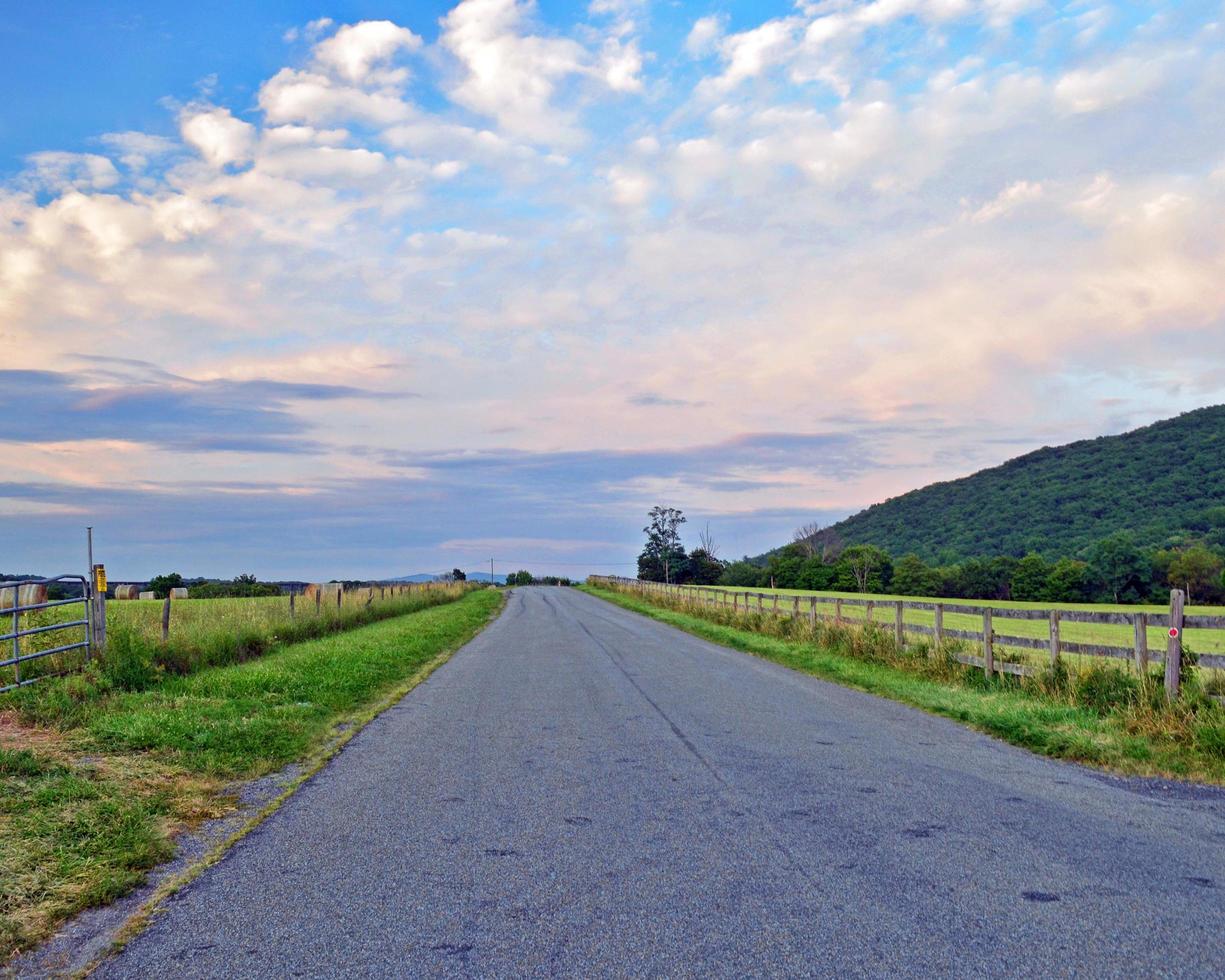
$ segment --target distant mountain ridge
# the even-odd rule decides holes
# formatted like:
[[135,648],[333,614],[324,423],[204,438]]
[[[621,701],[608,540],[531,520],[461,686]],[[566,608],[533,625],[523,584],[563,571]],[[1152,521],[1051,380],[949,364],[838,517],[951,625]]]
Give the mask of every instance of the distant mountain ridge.
[[898,556],[913,552],[928,562],[954,562],[968,558],[1036,552],[1050,558],[1078,555],[1096,541],[1119,531],[1132,532],[1140,545],[1161,546],[1222,531],[1225,526],[1225,406],[1210,406],[1116,436],[1107,436],[1039,450],[960,479],[933,484],[874,505],[826,529],[821,535],[845,544],[875,544]]

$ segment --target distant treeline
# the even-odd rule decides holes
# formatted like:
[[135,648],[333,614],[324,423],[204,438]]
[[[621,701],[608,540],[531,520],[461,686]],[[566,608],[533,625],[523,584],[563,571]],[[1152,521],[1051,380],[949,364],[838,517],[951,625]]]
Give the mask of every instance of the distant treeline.
[[[873,593],[970,599],[1063,602],[1165,603],[1171,587],[1185,590],[1191,601],[1204,604],[1225,603],[1225,552],[1202,542],[1178,549],[1144,549],[1127,533],[1117,533],[1095,543],[1081,557],[1050,560],[1036,553],[1018,557],[971,558],[957,563],[931,565],[912,553],[896,558],[875,545],[855,545],[834,553],[813,553],[812,543],[795,543],[775,552],[763,564],[746,559],[723,564],[700,549],[687,556],[682,549],[670,562],[669,580],[679,583]],[[663,581],[662,569],[649,562],[640,563],[640,578]]]
[[506,575],[506,586],[539,585],[568,586],[572,585],[572,581],[569,577],[547,576],[537,577],[525,569]]

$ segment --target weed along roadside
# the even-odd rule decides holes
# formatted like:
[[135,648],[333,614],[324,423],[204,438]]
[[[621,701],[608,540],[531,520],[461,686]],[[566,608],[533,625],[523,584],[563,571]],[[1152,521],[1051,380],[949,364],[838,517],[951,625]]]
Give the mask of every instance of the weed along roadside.
[[964,663],[964,640],[951,640],[937,645],[925,638],[899,645],[893,624],[840,622],[704,603],[686,592],[641,591],[611,579],[593,578],[582,588],[589,593],[702,638],[826,679],[940,714],[1043,755],[1092,764],[1125,774],[1179,778],[1225,784],[1225,709],[1203,690],[1196,672],[1184,661],[1179,700],[1167,700],[1164,672],[1155,670],[1136,677],[1105,663],[1084,667],[1060,661],[1028,676],[992,672]]
[[371,711],[402,695],[475,635],[500,609],[504,598],[495,589],[455,590],[418,597],[415,608],[350,630],[290,644],[277,643],[259,658],[177,674],[152,669],[135,645],[99,666],[0,697],[0,951],[0,962],[42,940],[75,911],[110,901],[139,885],[148,869],[172,856],[176,832],[233,808],[235,783],[273,773],[291,762],[314,759],[337,737],[338,727],[364,723]]

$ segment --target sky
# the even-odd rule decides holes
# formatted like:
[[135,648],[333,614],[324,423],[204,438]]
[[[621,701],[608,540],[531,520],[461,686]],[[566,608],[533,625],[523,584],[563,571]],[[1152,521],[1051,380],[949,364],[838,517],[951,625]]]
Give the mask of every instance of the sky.
[[114,580],[164,573],[277,578],[383,577],[453,568],[631,574],[651,505],[682,507],[690,547],[707,522],[726,559],[786,543],[793,529],[1044,446],[1119,432],[1225,398],[1225,4],[1213,2],[878,0],[778,3],[467,0],[457,3],[208,2],[11,4],[0,23],[0,572],[81,572],[86,524]]

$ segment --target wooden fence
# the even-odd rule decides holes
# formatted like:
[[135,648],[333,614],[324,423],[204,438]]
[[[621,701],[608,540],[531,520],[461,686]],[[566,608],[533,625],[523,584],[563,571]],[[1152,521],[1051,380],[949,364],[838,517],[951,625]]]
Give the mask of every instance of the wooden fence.
[[[724,608],[736,612],[783,615],[798,619],[805,616],[814,627],[818,618],[830,619],[839,624],[874,623],[892,627],[898,647],[904,647],[907,633],[931,636],[937,646],[948,638],[978,642],[983,655],[951,653],[957,661],[982,668],[987,675],[998,672],[1030,677],[1039,671],[1034,665],[1009,662],[995,656],[998,647],[1044,650],[1053,666],[1064,653],[1132,661],[1138,670],[1146,673],[1150,664],[1164,662],[1166,695],[1171,699],[1178,698],[1184,630],[1189,629],[1225,629],[1225,616],[1185,615],[1185,594],[1173,589],[1168,613],[1087,611],[1054,607],[1024,608],[994,607],[988,604],[947,603],[905,599],[853,598],[818,595],[789,595],[697,586],[672,585],[618,577],[592,577],[597,581],[640,593]],[[1133,641],[1127,646],[1061,640],[1060,625],[1067,622],[1131,626]],[[1007,620],[1045,620],[1048,626],[1046,639],[1007,634]],[[954,629],[943,626],[945,612],[982,617],[981,630]],[[1165,652],[1149,649],[1149,627],[1165,629],[1167,637]],[[919,610],[933,613],[933,626],[905,622],[906,610]],[[1225,654],[1199,654],[1200,667],[1225,669]],[[847,606],[865,607],[862,620],[843,615]],[[874,614],[883,607],[892,611],[892,617],[881,622]]]

